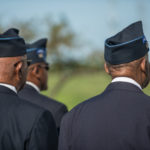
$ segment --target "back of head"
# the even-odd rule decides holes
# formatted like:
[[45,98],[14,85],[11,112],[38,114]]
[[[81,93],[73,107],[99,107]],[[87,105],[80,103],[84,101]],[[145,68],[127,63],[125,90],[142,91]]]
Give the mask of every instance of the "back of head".
[[27,81],[29,81],[33,83],[41,90],[46,90],[47,88],[48,73],[47,71],[49,68],[48,64],[46,60],[46,48],[47,40],[48,39],[44,38],[42,39],[41,39],[33,43],[29,44],[27,44],[27,57],[30,61],[31,59],[30,67],[29,65],[28,72]]
[[19,30],[11,28],[2,34],[0,34],[0,51],[1,49],[0,58],[0,81],[1,83],[5,83],[13,85],[19,90],[23,85],[25,81],[26,74],[25,65],[24,61],[26,60],[26,46],[23,38],[22,38],[17,34],[19,34]]
[[149,81],[148,79],[149,73],[148,68],[149,70],[148,63],[148,52],[149,50],[148,43],[144,35],[141,20],[130,25],[114,36],[111,37],[105,40],[105,52],[104,56],[106,61],[105,68],[106,72],[110,74],[112,78],[124,76],[122,77],[128,77],[133,79],[137,81],[143,88],[146,87]]

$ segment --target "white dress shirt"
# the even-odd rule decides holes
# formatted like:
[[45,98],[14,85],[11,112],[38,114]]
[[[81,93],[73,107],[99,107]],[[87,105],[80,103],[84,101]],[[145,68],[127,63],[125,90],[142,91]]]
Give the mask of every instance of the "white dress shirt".
[[138,83],[134,80],[128,77],[117,77],[113,79],[112,82],[112,83],[115,82],[127,82],[135,85],[142,90],[142,89],[139,83]]
[[17,93],[17,92],[16,88],[12,85],[3,83],[0,83],[0,85],[1,85],[10,89],[16,93]]
[[33,87],[36,91],[40,93],[40,88],[39,90],[38,86],[33,83],[29,81],[26,81],[26,85],[27,84]]

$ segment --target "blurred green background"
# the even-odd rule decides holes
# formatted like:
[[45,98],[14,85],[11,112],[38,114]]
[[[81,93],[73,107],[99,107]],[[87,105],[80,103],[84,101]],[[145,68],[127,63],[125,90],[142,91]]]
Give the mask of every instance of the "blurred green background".
[[[68,76],[67,72],[50,72],[49,75],[49,83],[48,81],[49,89],[46,91],[42,92],[43,94],[55,99],[67,105],[67,106],[69,110],[73,108],[75,106],[83,101],[99,94],[104,90],[109,83],[110,83],[111,79],[104,71],[96,71],[80,72],[79,70],[79,72],[75,74],[69,73],[69,75]],[[150,84],[148,87],[144,89],[144,92],[149,95],[150,95]]]

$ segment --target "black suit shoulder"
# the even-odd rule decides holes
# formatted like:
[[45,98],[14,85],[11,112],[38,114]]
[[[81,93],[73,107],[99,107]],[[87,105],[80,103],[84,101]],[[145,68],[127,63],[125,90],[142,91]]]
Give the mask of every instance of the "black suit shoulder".
[[[50,147],[56,149],[57,147],[57,133],[55,124],[52,116],[50,112],[49,112],[44,109],[32,104],[32,103],[25,101],[19,98],[15,93],[8,89],[0,86],[0,130],[0,139],[1,143],[0,145],[0,149],[7,150],[11,149],[12,150],[23,150],[25,149],[32,150],[45,147],[50,148]],[[54,144],[53,145],[48,141],[45,142],[45,146],[39,142],[42,140],[41,137],[45,139],[48,135],[51,140],[52,140]],[[50,127],[49,131],[46,129]],[[51,136],[49,135],[53,135],[53,137]]]
[[60,133],[60,137],[59,150],[69,150],[71,146],[72,150],[79,149],[93,150],[106,149],[106,150],[113,149],[131,149],[132,146],[135,149],[150,149],[150,140],[149,136],[150,132],[150,97],[146,95],[136,86],[129,83],[118,83],[111,83],[102,94],[96,96],[80,104],[74,108],[67,114],[64,117],[62,121]]
[[[139,108],[139,111],[142,110],[144,114],[145,113],[149,115],[150,115],[150,96],[149,96],[145,94],[140,90],[134,91],[136,90],[128,89],[123,89],[117,88],[113,89],[109,89],[109,86],[105,91],[100,94],[93,97],[81,103],[76,106],[69,112],[65,115],[62,121],[63,122],[67,122],[73,125],[77,118],[77,120],[82,116],[79,116],[83,113],[84,115],[85,113],[88,118],[88,114],[89,114],[94,111],[98,110],[99,112],[100,107],[105,107],[110,104],[108,103],[114,104],[118,102],[118,100],[121,100],[122,102],[120,103],[124,103],[123,101],[127,101],[127,103],[131,104],[133,103],[132,107],[136,108],[135,109]],[[118,95],[120,96],[116,99],[115,96]],[[96,107],[97,105],[97,109]]]
[[61,121],[61,120],[66,113],[68,112],[67,107],[63,104],[59,102],[57,102],[57,101],[47,97],[47,96],[41,94],[40,93],[38,98],[40,98],[41,102],[39,105],[43,107],[51,112],[55,120],[56,124],[59,129]]
[[[20,119],[23,119],[27,118],[32,120],[31,121],[36,118],[33,116],[40,116],[40,114],[42,114],[45,110],[37,106],[32,104],[32,103],[25,101],[17,96],[18,95],[12,95],[4,94],[0,93],[1,101],[0,100],[1,106],[5,107],[6,111],[8,111],[7,115],[8,113],[9,115],[12,114],[8,112],[13,112],[12,116],[13,115],[14,115],[18,116],[21,115]],[[23,115],[25,116],[22,116]]]
[[28,85],[24,85],[26,86],[18,93],[19,97],[23,98],[25,100],[35,104],[41,107],[46,109],[51,112],[55,120],[57,127],[59,128],[61,120],[64,114],[68,111],[66,106],[63,104],[45,96],[39,93],[32,87]]
[[[114,103],[119,100],[122,100],[122,103],[125,100],[130,103],[134,103],[138,106],[139,102],[140,103],[140,107],[149,108],[150,108],[150,96],[147,95],[142,91],[136,87],[138,90],[134,90],[126,88],[109,88],[110,84],[107,89],[102,92],[102,93],[91,98],[81,103],[76,106],[68,113],[67,112],[68,117],[70,115],[74,115],[76,113],[81,114],[84,109],[92,107],[98,104],[98,105],[107,104],[111,101]],[[120,97],[116,98],[117,94]],[[134,84],[133,87],[135,87]]]
[[53,110],[53,112],[57,113],[59,110],[63,108],[63,109],[67,110],[67,108],[64,104],[53,99],[41,94],[38,95],[42,98],[41,99],[47,102],[47,105],[51,106],[51,107]]

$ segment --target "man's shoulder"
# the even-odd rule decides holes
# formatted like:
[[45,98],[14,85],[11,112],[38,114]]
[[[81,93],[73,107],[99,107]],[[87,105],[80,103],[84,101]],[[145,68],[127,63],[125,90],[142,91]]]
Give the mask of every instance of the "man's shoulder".
[[29,85],[25,84],[26,85],[22,88],[24,89],[21,89],[18,93],[19,96],[25,96],[27,94],[28,95],[29,93],[32,97],[33,93],[34,95],[38,93],[34,88]]
[[[12,99],[10,100],[12,100],[11,105],[13,106],[12,108],[16,111],[21,114],[22,112],[22,114],[31,115],[29,116],[33,115],[37,115],[44,112],[46,110],[44,109],[43,108],[32,103],[23,99],[18,96],[17,96]],[[9,95],[8,98],[11,98]]]
[[66,106],[62,103],[54,99],[49,97],[42,94],[40,94],[41,98],[51,104],[56,106],[57,107],[63,107],[64,105],[64,107]]
[[[125,103],[129,105],[134,105],[134,109],[136,109],[140,107],[143,110],[150,112],[150,96],[146,95],[145,93],[141,91],[140,93],[134,93],[130,92],[131,95],[132,100],[128,98],[130,96],[126,95],[126,97],[121,97],[121,93],[119,96],[120,98],[118,98],[118,95],[113,95],[112,97],[112,93],[107,90],[103,91],[105,92],[100,93],[100,94],[90,98],[81,103],[74,107],[71,111],[66,114],[64,118],[67,118],[64,120],[71,120],[71,118],[75,118],[83,114],[88,116],[91,112],[92,111],[99,110],[99,107],[97,106],[104,107],[102,108],[109,106],[112,102],[114,105],[118,103],[118,101],[122,106]],[[117,100],[119,99],[119,101]]]
[[[0,103],[0,109],[1,115],[3,115],[6,117],[1,118],[2,120],[9,117],[14,116],[11,118],[16,118],[15,120],[24,126],[21,122],[26,122],[26,125],[30,125],[31,126],[34,122],[36,120],[41,117],[43,113],[48,112],[45,109],[39,106],[33,104],[29,102],[22,99],[16,95],[11,95],[7,94],[3,95],[4,94],[0,93],[0,98],[1,96]],[[51,116],[51,114],[49,111],[48,114],[49,112]]]
[[18,93],[19,97],[23,98],[23,99],[38,105],[53,112],[54,113],[61,109],[67,109],[67,107],[62,103],[55,100],[35,91],[36,90],[31,88],[33,87],[25,86],[25,88],[24,88]]
[[20,107],[24,108],[25,109],[29,112],[29,111],[33,112],[34,110],[35,113],[39,113],[40,111],[40,113],[46,110],[41,107],[30,102],[23,99],[19,97],[18,98],[20,101]]
[[73,108],[66,114],[65,115],[63,119],[66,120],[70,120],[74,119],[82,113],[83,113],[85,109],[89,109],[87,108],[92,106],[92,103],[96,103],[97,99],[101,99],[100,98],[103,93],[98,95],[97,95],[86,100],[82,102]]
[[18,113],[22,114],[20,115],[25,117],[24,118],[24,119],[31,120],[33,120],[33,118],[38,120],[42,115],[43,117],[43,114],[47,114],[52,118],[53,118],[51,113],[42,107],[34,104],[23,99],[19,98],[20,102],[20,104],[17,109]]
[[14,111],[18,111],[18,114],[20,110],[20,113],[28,113],[26,114],[34,113],[32,114],[40,113],[44,111],[44,109],[27,101],[26,101],[22,98],[21,98],[17,95],[16,94],[12,95],[8,93],[9,94],[5,93],[0,93],[1,103],[3,106],[1,107],[7,107],[11,109],[14,109]]
[[24,99],[29,98],[36,99],[45,100],[41,102],[45,103],[44,102],[44,101],[51,104],[55,105],[59,107],[59,106],[63,106],[65,104],[62,104],[62,103],[55,100],[38,92],[32,87],[28,85],[24,85],[26,86],[20,91],[18,93],[19,96]]

